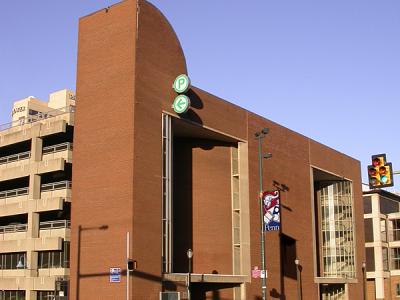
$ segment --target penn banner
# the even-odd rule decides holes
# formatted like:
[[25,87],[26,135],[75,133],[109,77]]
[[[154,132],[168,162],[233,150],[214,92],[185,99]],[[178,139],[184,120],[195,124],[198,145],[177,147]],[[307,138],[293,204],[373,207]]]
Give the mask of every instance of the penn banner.
[[266,191],[262,193],[263,208],[264,220],[264,231],[276,231],[280,230],[280,196],[279,191]]

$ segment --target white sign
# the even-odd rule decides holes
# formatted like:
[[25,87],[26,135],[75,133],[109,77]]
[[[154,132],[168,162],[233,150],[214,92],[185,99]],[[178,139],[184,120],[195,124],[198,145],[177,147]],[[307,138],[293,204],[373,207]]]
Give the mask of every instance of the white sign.
[[184,74],[180,74],[175,80],[173,84],[173,89],[178,93],[184,93],[189,89],[190,85],[190,80],[188,76]]
[[110,272],[109,274],[110,278],[109,279],[111,283],[117,283],[121,282],[121,268],[110,268]]
[[187,112],[190,106],[190,100],[187,96],[183,95],[178,95],[175,99],[173,103],[172,107],[176,113],[181,114]]

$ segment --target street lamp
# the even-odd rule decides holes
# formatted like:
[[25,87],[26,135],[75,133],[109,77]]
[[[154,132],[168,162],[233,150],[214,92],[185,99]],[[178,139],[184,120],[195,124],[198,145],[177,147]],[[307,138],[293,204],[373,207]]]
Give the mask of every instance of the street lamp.
[[366,263],[364,260],[362,263],[363,282],[363,299],[366,300],[367,298],[367,294],[366,277]]
[[299,259],[296,258],[294,262],[295,262],[296,268],[297,287],[297,290],[298,300],[302,300],[301,287],[300,268],[299,263]]
[[191,298],[190,286],[191,282],[192,263],[193,252],[192,249],[188,249],[187,251],[188,263],[188,276],[187,293],[187,299],[190,300]]
[[260,221],[260,242],[262,273],[261,280],[262,278],[262,284],[261,288],[262,290],[262,300],[266,300],[266,294],[267,290],[266,283],[266,274],[265,249],[265,245],[264,247],[265,242],[264,231],[265,233],[263,218],[263,205],[262,201],[263,187],[263,169],[262,158],[268,158],[272,157],[272,153],[268,153],[263,155],[262,150],[262,140],[269,131],[269,128],[264,128],[259,132],[255,132],[255,137],[258,141],[258,153],[259,175],[259,199]]

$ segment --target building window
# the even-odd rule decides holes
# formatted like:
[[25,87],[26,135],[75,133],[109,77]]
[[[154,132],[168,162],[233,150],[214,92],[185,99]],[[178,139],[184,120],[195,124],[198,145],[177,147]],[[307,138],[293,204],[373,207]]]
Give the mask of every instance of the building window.
[[399,297],[400,297],[400,283],[397,283],[396,286],[396,296]]
[[383,214],[387,214],[399,212],[399,202],[385,197],[380,196],[380,212]]
[[367,247],[366,250],[366,270],[367,272],[371,272],[375,271],[375,262],[374,251],[374,247]]
[[374,241],[373,232],[373,219],[371,218],[367,218],[369,219],[364,219],[364,226],[365,238],[365,242],[372,242]]
[[4,291],[0,291],[0,300],[25,300],[25,291],[19,290],[2,290]]
[[355,278],[355,273],[354,250],[353,215],[351,182],[347,181],[340,181],[329,184],[325,184],[322,188],[317,191],[318,195],[320,210],[320,243],[322,258],[322,269],[323,277],[334,277]]
[[[26,268],[26,254],[25,252],[22,252],[18,253],[6,253],[0,254],[0,269],[6,270],[9,269],[22,269]],[[0,300],[2,300],[1,297]]]
[[399,270],[400,268],[400,248],[391,248],[391,269],[394,270]]
[[386,221],[385,219],[381,219],[380,222],[380,227],[381,241],[383,242],[387,242],[387,234],[386,225]]
[[383,269],[384,271],[388,271],[389,269],[388,252],[388,248],[382,248],[382,255],[383,265]]
[[69,268],[69,260],[70,246],[70,242],[65,241],[63,244],[63,249],[60,251],[43,251],[39,252],[38,268],[44,269],[47,268]]
[[363,197],[364,207],[364,214],[368,214],[372,213],[372,207],[371,196],[365,196]]
[[399,219],[395,219],[391,221],[392,227],[391,241],[396,241],[400,240],[400,221]]
[[37,300],[45,300],[54,299],[55,297],[55,292],[53,291],[38,291],[37,294]]

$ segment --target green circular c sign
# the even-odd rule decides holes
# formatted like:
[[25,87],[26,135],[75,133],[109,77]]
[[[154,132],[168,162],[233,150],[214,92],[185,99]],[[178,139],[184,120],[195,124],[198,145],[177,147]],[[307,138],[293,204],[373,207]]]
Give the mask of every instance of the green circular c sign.
[[183,95],[178,95],[175,99],[173,103],[172,107],[176,113],[181,114],[187,112],[190,106],[190,100],[187,96]]
[[184,74],[180,74],[182,75],[178,75],[173,84],[173,89],[178,93],[183,93],[187,91],[189,89],[190,85],[190,80],[188,76]]

